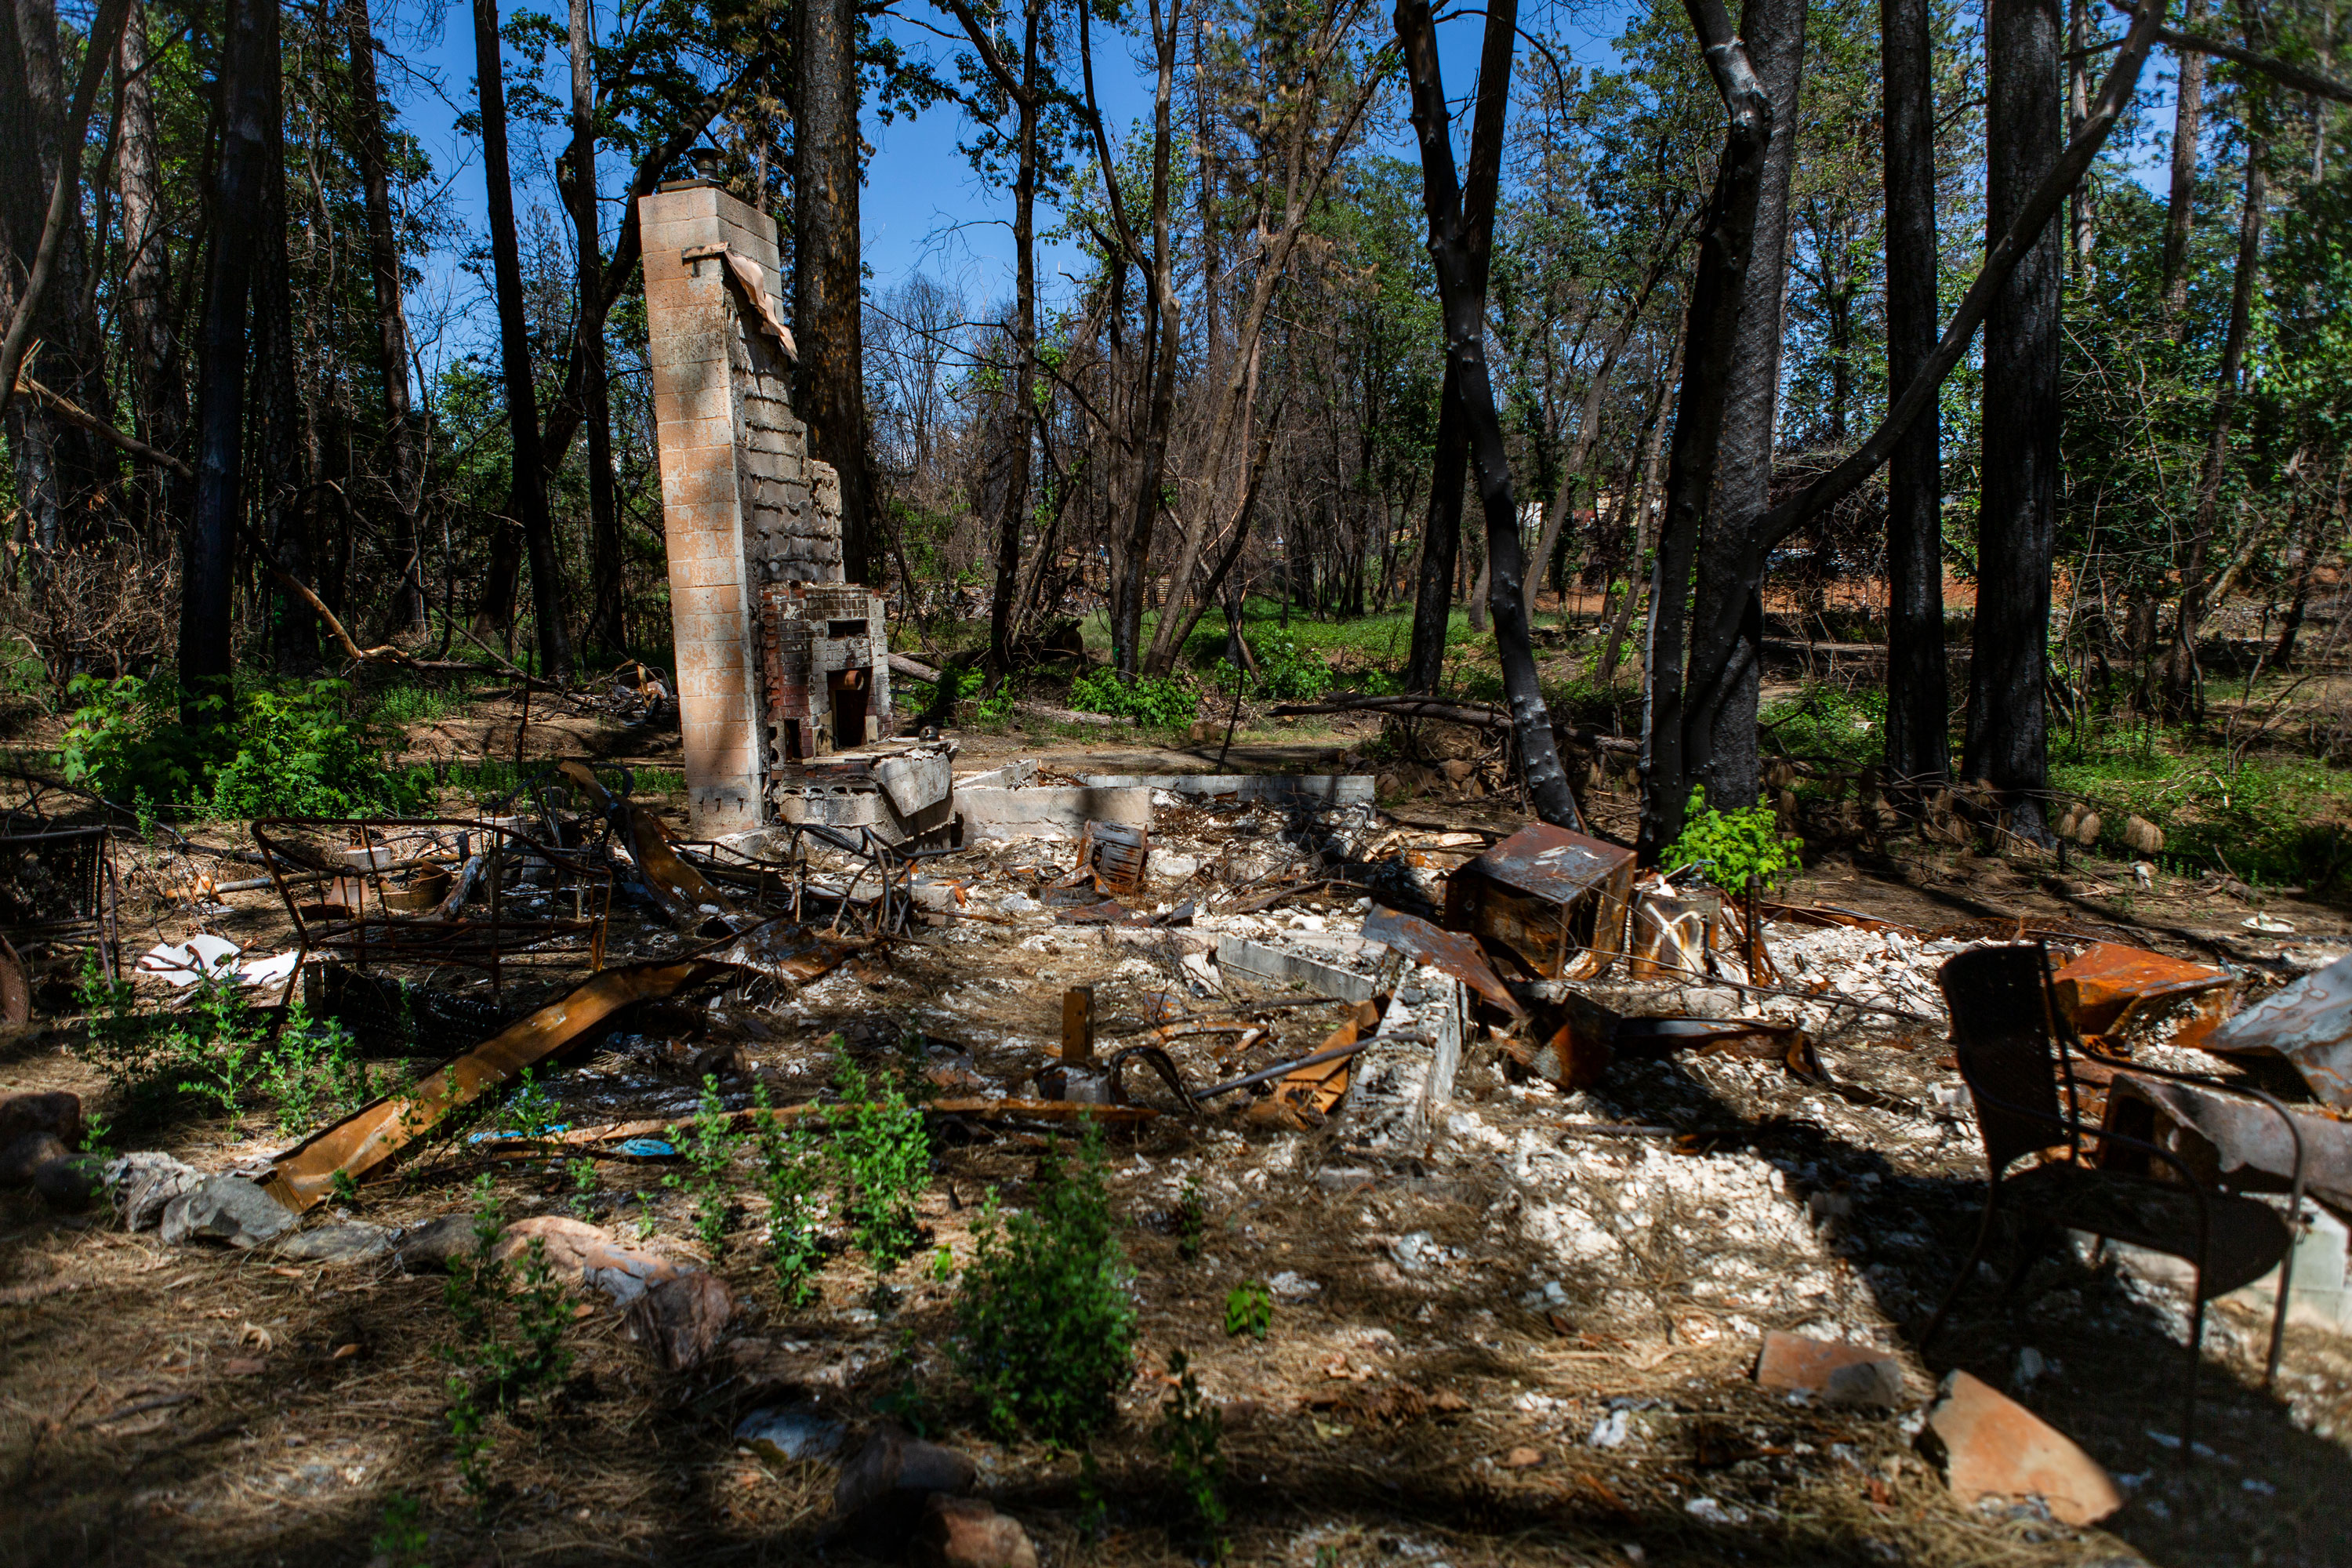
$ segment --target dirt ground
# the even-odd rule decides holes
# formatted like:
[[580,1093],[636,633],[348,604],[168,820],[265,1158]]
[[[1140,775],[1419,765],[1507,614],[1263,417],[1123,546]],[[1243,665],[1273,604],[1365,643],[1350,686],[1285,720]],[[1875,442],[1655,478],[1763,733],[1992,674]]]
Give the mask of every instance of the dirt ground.
[[[953,1291],[926,1272],[934,1248],[964,1259],[982,1193],[1018,1207],[1036,1172],[1038,1140],[966,1126],[938,1144],[921,1212],[926,1244],[878,1311],[862,1257],[834,1258],[814,1307],[782,1310],[748,1241],[714,1261],[740,1307],[722,1352],[693,1373],[662,1373],[595,1294],[571,1331],[576,1364],[551,1409],[493,1425],[496,1492],[480,1510],[457,1487],[446,1418],[444,1279],[379,1258],[334,1266],[186,1245],[0,1193],[0,1563],[364,1563],[395,1495],[417,1500],[433,1563],[855,1561],[830,1530],[831,1465],[762,1461],[732,1440],[746,1414],[804,1401],[855,1422],[886,1401],[979,1462],[981,1487],[1057,1565],[1192,1561],[1153,1428],[1180,1349],[1224,1413],[1232,1561],[1255,1563],[2352,1563],[2352,1340],[2294,1327],[2277,1386],[2261,1386],[2267,1321],[2227,1303],[2209,1328],[2197,1463],[2178,1455],[2184,1331],[2177,1297],[2073,1253],[2042,1263],[2012,1297],[1979,1279],[1926,1360],[1911,1342],[1974,1234],[1984,1166],[1937,1026],[1843,1010],[1815,1031],[1826,1083],[1733,1056],[1622,1061],[1581,1094],[1512,1079],[1486,1029],[1467,1048],[1445,1125],[1415,1152],[1366,1149],[1348,1119],[1293,1132],[1229,1111],[1188,1119],[1143,1075],[1129,1088],[1168,1113],[1112,1141],[1113,1186],[1139,1315],[1137,1375],[1085,1481],[1077,1455],[995,1441],[979,1427],[949,1363]],[[1244,988],[1229,1002],[1195,994],[1171,946],[1012,915],[923,931],[798,989],[737,982],[614,1026],[548,1080],[573,1121],[689,1116],[698,1073],[716,1065],[735,1103],[761,1079],[785,1102],[814,1094],[842,1052],[880,1051],[918,1030],[936,1067],[1007,1089],[1051,1048],[1066,986],[1093,984],[1105,1040],[1136,1038],[1169,1008],[1265,1018],[1266,1062],[1314,1048],[1347,1009]],[[1938,931],[2070,923],[2175,954],[2286,975],[2294,952],[2347,932],[2343,909],[2275,898],[2294,943],[2249,933],[2237,899],[2099,863],[2054,868],[1861,839],[1819,857],[1784,894]],[[2129,1500],[2099,1529],[1959,1506],[1915,1441],[1937,1379],[1958,1367],[2011,1392],[2105,1464]],[[550,1164],[440,1150],[322,1215],[398,1227],[465,1209],[473,1178],[490,1169],[510,1215],[579,1213],[682,1258],[699,1256],[686,1200],[655,1162],[599,1161],[592,1193]],[[1752,1379],[1759,1334],[1774,1328],[1885,1345],[1905,1357],[1908,1398],[1886,1413],[1793,1402]],[[286,941],[286,913],[268,892],[226,893],[215,909],[169,901],[191,863],[159,854],[144,860],[133,949],[207,929],[265,953]],[[961,736],[960,771],[1032,755],[1051,772],[1208,771],[1218,750],[1012,733]],[[48,1016],[0,1039],[0,1093],[62,1088],[104,1100],[53,988]],[[131,1142],[217,1170],[268,1155],[286,1142],[257,1113],[234,1122],[190,1114]],[[1315,773],[1349,764],[1367,731],[1254,733],[1222,771]],[[672,767],[677,735],[583,721],[527,735],[526,756],[589,753]],[[1505,795],[1384,803],[1380,826],[1507,834],[1525,819]],[[1221,929],[1354,928],[1357,895],[1329,889]],[[1178,811],[1171,836],[1272,848],[1296,826]],[[990,889],[1051,849],[970,847],[933,869]],[[1225,1292],[1246,1279],[1276,1288],[1265,1340],[1224,1333]],[[558,992],[585,967],[565,959],[510,971],[500,1002],[510,1011]],[[514,718],[498,712],[443,730],[451,758],[512,748]],[[615,916],[613,959],[676,946],[677,935],[637,910]],[[1173,1217],[1188,1180],[1203,1194],[1209,1235],[1196,1259],[1180,1256]],[[1596,791],[1586,801],[1596,831],[1630,841],[1633,801]],[[1174,1049],[1189,1082],[1217,1071],[1203,1042]],[[1080,1529],[1092,1493],[1108,1503],[1100,1530]]]

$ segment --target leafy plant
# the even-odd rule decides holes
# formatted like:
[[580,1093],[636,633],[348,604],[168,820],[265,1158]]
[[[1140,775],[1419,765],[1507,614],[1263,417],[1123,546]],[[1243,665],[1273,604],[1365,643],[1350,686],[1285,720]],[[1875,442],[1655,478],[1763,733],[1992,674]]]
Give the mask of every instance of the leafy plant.
[[593,1159],[581,1157],[569,1162],[568,1166],[572,1179],[572,1189],[569,1205],[575,1217],[586,1221],[593,1218],[594,1202],[599,1187]]
[[[209,765],[204,735],[181,725],[182,696],[175,683],[165,678],[120,677],[108,681],[82,674],[67,683],[67,700],[76,705],[68,717],[59,755],[66,780],[117,801],[128,802],[137,794],[167,801],[194,799]],[[220,696],[207,696],[197,704],[202,711],[225,715],[228,702]]]
[[551,1091],[538,1080],[534,1068],[525,1067],[516,1085],[499,1103],[492,1119],[500,1133],[527,1140],[544,1140],[563,1130],[562,1107]]
[[823,1261],[816,1207],[824,1170],[820,1149],[812,1130],[797,1124],[789,1127],[773,1111],[764,1080],[754,1089],[754,1103],[761,1114],[753,1123],[761,1170],[761,1186],[769,1208],[768,1237],[769,1267],[785,1307],[793,1309],[814,1300],[818,1293],[813,1277]]
[[534,1236],[522,1254],[520,1267],[511,1269],[496,1256],[504,1232],[503,1207],[486,1172],[475,1184],[474,1247],[452,1267],[444,1295],[457,1327],[457,1341],[438,1352],[452,1369],[445,1383],[451,1403],[446,1415],[461,1481],[478,1499],[488,1496],[489,1481],[483,1456],[493,1444],[486,1430],[491,1414],[506,1412],[534,1396],[545,1399],[570,1370],[571,1352],[562,1342],[572,1319],[572,1300],[546,1257],[544,1240]]
[[1199,696],[1192,689],[1171,677],[1139,677],[1130,683],[1123,679],[1115,668],[1104,667],[1085,671],[1072,684],[1069,705],[1076,710],[1133,719],[1140,726],[1157,728],[1181,728],[1193,722],[1199,710]]
[[1168,1371],[1177,1380],[1161,1406],[1160,1421],[1154,1436],[1155,1446],[1167,1457],[1171,1479],[1189,1506],[1194,1543],[1213,1562],[1222,1562],[1230,1552],[1230,1542],[1222,1532],[1230,1514],[1221,1492],[1227,1468],[1222,1451],[1222,1411],[1205,1400],[1183,1351],[1171,1352]]
[[696,1214],[696,1232],[709,1255],[715,1260],[724,1255],[730,1211],[730,1175],[739,1143],[714,1076],[705,1075],[695,1120],[684,1131],[673,1126],[667,1133],[687,1159],[688,1172],[664,1176],[665,1185],[690,1192]]
[[1331,667],[1318,652],[1304,647],[1294,634],[1286,630],[1260,631],[1251,640],[1251,650],[1257,667],[1254,676],[1235,669],[1230,661],[1221,658],[1216,668],[1216,681],[1221,689],[1233,690],[1237,679],[1246,679],[1248,690],[1261,699],[1276,701],[1308,701],[1328,694],[1335,684]]
[[1799,841],[1780,834],[1774,809],[1761,804],[1726,813],[1704,806],[1704,791],[1695,786],[1687,806],[1685,828],[1664,857],[1666,867],[1699,866],[1711,884],[1727,892],[1744,892],[1752,879],[1761,889],[1770,889],[1780,875],[1800,866]]
[[277,1129],[289,1135],[315,1125],[325,1115],[355,1110],[382,1092],[346,1027],[336,1018],[316,1023],[309,1016],[305,1001],[298,994],[289,1008],[278,1037],[264,1052],[259,1077],[274,1106]]
[[878,1274],[886,1273],[910,1252],[917,1242],[916,1201],[929,1174],[929,1151],[919,1109],[910,1104],[892,1077],[878,1074],[873,1080],[845,1058],[835,1074],[841,1102],[828,1112],[836,1167],[842,1182],[843,1214],[851,1226],[853,1244],[868,1256]]
[[1246,1334],[1262,1342],[1267,1336],[1272,1320],[1272,1299],[1269,1289],[1262,1281],[1249,1280],[1236,1286],[1226,1296],[1224,1306],[1224,1330],[1229,1337]]
[[1129,1272],[1110,1210],[1102,1132],[1090,1124],[1074,1154],[1052,1139],[1040,1159],[1035,1205],[1031,1211],[1003,1212],[992,1189],[973,1229],[973,1255],[963,1273],[957,1303],[957,1362],[980,1399],[990,1425],[1003,1433],[1024,1426],[1049,1441],[1071,1445],[1104,1426],[1115,1412],[1115,1395],[1130,1375],[1136,1311],[1128,1291]]
[[265,1029],[245,1003],[241,984],[232,973],[207,977],[198,983],[195,1003],[182,1024],[168,1033],[163,1050],[191,1076],[179,1081],[178,1089],[213,1100],[225,1114],[234,1117],[240,1110],[247,1092],[266,1074]]
[[1178,1255],[1187,1262],[1196,1261],[1204,1248],[1206,1231],[1205,1194],[1195,1175],[1187,1174],[1174,1213],[1174,1225]]
[[431,1538],[422,1522],[419,1503],[404,1493],[395,1492],[386,1500],[380,1523],[370,1542],[375,1559],[391,1568],[428,1568]]

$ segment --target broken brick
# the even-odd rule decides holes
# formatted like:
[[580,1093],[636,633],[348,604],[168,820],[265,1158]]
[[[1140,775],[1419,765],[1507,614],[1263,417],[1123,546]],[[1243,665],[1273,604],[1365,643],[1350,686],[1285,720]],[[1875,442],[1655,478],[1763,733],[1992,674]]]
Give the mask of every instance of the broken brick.
[[1944,1451],[1948,1485],[1958,1499],[1970,1505],[1987,1498],[2041,1498],[2053,1518],[2070,1525],[2090,1525],[2122,1507],[2123,1497],[2106,1471],[2068,1438],[1970,1373],[1955,1371],[1946,1379],[1941,1397],[1928,1414],[1927,1427]]

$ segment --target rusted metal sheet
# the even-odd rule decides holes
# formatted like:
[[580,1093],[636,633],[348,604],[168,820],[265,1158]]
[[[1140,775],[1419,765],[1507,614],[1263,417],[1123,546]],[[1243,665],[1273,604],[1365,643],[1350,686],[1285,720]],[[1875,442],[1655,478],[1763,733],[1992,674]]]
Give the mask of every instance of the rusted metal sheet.
[[1253,1102],[1246,1112],[1250,1120],[1304,1131],[1321,1125],[1344,1100],[1349,1086],[1353,1057],[1338,1053],[1357,1044],[1362,1026],[1352,1017],[1328,1037],[1312,1058],[1279,1079],[1269,1096]]
[[1505,948],[1534,973],[1547,979],[1583,979],[1602,972],[1622,949],[1634,866],[1633,851],[1547,824],[1531,824],[1455,870],[1448,879],[1444,925]]
[[[2117,1073],[2110,1089],[2105,1123],[2109,1131],[2130,1136],[2155,1137],[2202,1173],[2245,1184],[2249,1172],[2273,1179],[2282,1190],[2294,1174],[2294,1144],[2277,1112],[2258,1101],[2184,1083],[2139,1077],[2126,1070]],[[2306,1191],[2338,1205],[2352,1205],[2352,1124],[2315,1111],[2288,1109],[2302,1145]]]
[[1505,1052],[1517,1066],[1564,1089],[1583,1089],[1598,1081],[1617,1056],[1659,1057],[1685,1050],[1737,1055],[1752,1059],[1781,1061],[1793,1074],[1816,1080],[1822,1075],[1808,1035],[1800,1027],[1760,1020],[1627,1016],[1573,991],[1540,1007],[1530,1040],[1505,1043]]
[[2205,1038],[2204,1049],[2227,1053],[2271,1052],[2285,1057],[2317,1097],[2338,1110],[2352,1110],[2352,957],[2347,957],[2306,975],[2228,1020]]
[[2083,1035],[2119,1035],[2135,1019],[2147,1017],[2191,998],[2210,998],[2184,1033],[2193,1029],[2197,1037],[2176,1037],[2172,1044],[2193,1045],[2221,1021],[2234,993],[2236,978],[2224,970],[2116,943],[2095,943],[2059,968],[2051,980],[2055,1003]]
[[1366,916],[1360,931],[1365,939],[1388,945],[1456,978],[1514,1018],[1527,1017],[1527,1007],[1515,998],[1495,972],[1476,941],[1460,931],[1444,930],[1424,920],[1377,904]]
[[631,1003],[673,994],[711,970],[702,960],[689,960],[608,969],[427,1077],[410,1092],[383,1098],[312,1136],[278,1159],[265,1189],[288,1209],[300,1214],[332,1194],[338,1174],[356,1182],[439,1125],[451,1112],[499,1089],[529,1067],[564,1049]]
[[1143,888],[1149,852],[1149,828],[1090,820],[1082,829],[1077,858],[1079,878],[1091,873],[1096,889],[1107,898],[1135,897]]
[[653,814],[645,807],[631,807],[625,816],[630,850],[643,878],[672,922],[689,931],[715,916],[724,918],[736,912],[732,901],[698,870],[676,854],[668,832]]
[[1820,928],[1842,927],[1916,937],[1921,934],[1916,928],[1832,905],[1798,906],[1763,900],[1758,908],[1766,921]]

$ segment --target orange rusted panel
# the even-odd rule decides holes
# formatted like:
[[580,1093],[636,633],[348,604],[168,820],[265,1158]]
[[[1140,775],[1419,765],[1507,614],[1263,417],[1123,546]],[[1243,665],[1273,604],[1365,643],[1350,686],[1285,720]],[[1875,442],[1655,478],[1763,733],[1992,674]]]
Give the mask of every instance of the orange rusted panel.
[[2219,990],[2232,984],[2231,976],[2223,970],[2119,944],[2101,943],[2092,946],[2060,968],[2052,978],[2055,1002],[2083,1035],[2106,1034],[2116,1027],[2130,1011],[2158,1002],[2167,1003]]

